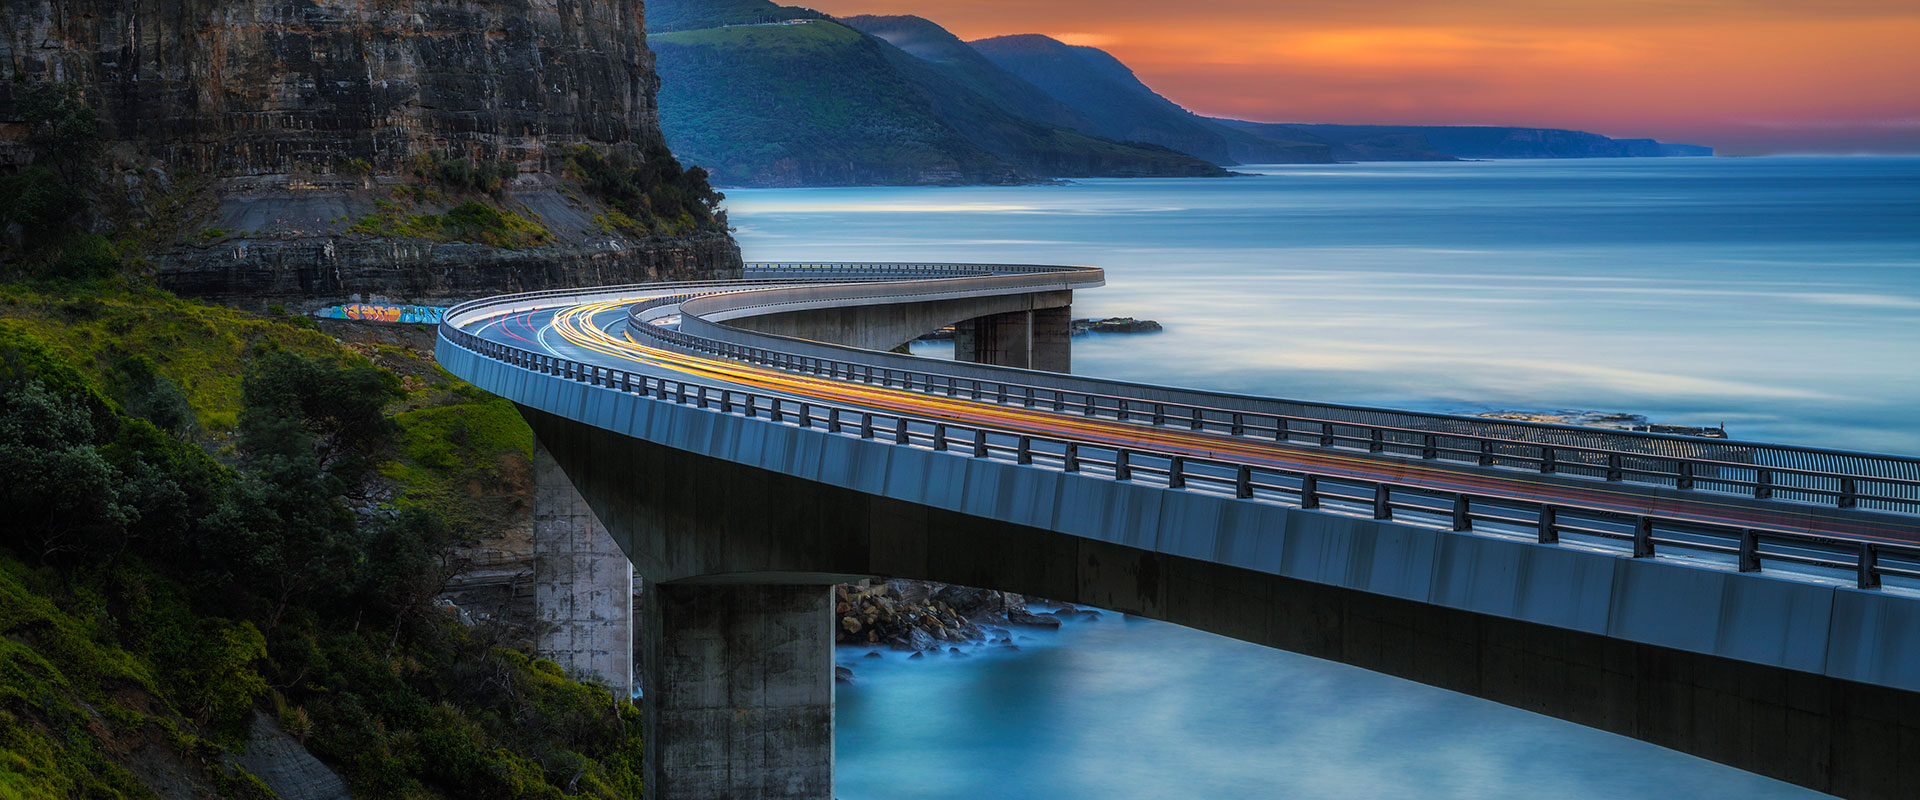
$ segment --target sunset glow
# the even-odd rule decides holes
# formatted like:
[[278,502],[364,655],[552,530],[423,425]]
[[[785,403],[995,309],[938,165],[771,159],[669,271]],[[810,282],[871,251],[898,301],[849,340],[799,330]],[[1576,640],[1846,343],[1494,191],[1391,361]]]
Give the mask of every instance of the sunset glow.
[[1493,0],[1438,8],[1405,0],[1338,3],[1321,0],[1283,4],[1237,0],[1204,0],[1179,6],[1143,2],[1061,3],[963,2],[959,0],[827,0],[819,8],[833,14],[917,14],[970,39],[1030,31],[1108,50],[1131,66],[1150,87],[1200,113],[1269,121],[1367,123],[1490,124],[1580,128],[1618,137],[1647,137],[1712,145],[1729,155],[1772,152],[1920,152],[1920,4],[1871,1],[1796,4],[1777,0],[1534,4]]

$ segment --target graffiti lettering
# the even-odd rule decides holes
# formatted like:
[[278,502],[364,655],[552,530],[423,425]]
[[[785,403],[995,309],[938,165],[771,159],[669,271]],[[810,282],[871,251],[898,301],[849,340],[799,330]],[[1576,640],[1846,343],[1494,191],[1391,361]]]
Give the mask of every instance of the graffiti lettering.
[[439,324],[446,308],[418,306],[400,306],[357,303],[330,307],[315,313],[322,318],[406,324]]

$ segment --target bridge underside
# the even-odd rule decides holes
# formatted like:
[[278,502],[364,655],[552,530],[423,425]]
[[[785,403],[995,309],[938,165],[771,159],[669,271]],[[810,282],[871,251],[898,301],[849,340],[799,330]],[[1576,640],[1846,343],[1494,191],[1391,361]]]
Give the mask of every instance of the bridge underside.
[[727,324],[742,329],[882,351],[891,350],[923,335],[952,325],[955,329],[956,360],[1064,373],[1070,371],[1070,324],[1072,291],[1054,291],[1026,294],[813,309],[730,319]]
[[[1811,788],[1853,798],[1920,797],[1920,774],[1904,762],[1920,749],[1920,694],[1379,595],[1021,526],[890,499],[644,442],[523,406],[522,413],[649,584],[649,602],[749,587],[794,587],[794,598],[825,596],[821,586],[855,576],[901,577],[1012,591],[1131,613],[1381,672],[1610,731]],[[813,723],[820,687],[831,687],[830,615],[798,600],[781,619],[689,615],[642,628],[649,654],[688,635],[703,656],[706,693],[680,693],[648,681],[648,720],[704,721],[667,738],[648,736],[649,765],[711,763],[719,751],[689,754],[660,751],[722,740],[734,752],[825,754],[828,781],[794,764],[723,774],[704,782],[654,783],[657,797],[830,797],[831,727]],[[729,696],[716,675],[751,689]]]

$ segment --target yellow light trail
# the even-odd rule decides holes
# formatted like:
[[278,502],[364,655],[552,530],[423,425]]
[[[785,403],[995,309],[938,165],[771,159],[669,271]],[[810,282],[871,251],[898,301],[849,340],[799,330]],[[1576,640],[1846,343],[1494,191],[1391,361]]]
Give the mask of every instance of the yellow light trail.
[[551,328],[571,344],[633,364],[831,404],[838,404],[927,419],[993,428],[1008,432],[1189,457],[1223,460],[1372,481],[1392,482],[1487,497],[1551,503],[1597,510],[1793,532],[1848,536],[1907,543],[1920,539],[1912,527],[1798,516],[1704,497],[1675,500],[1626,489],[1569,486],[1538,480],[1524,473],[1485,475],[1428,463],[1414,463],[1373,456],[1314,450],[1202,432],[1178,431],[1092,417],[948,397],[800,375],[725,359],[696,356],[642,344],[632,338],[615,338],[591,323],[593,316],[628,306],[649,298],[633,297],[571,306],[552,312]]

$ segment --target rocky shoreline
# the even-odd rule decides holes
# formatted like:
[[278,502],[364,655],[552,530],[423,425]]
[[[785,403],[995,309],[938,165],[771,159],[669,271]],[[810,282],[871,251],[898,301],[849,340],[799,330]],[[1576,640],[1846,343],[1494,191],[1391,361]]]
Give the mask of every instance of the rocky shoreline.
[[1717,427],[1693,426],[1653,423],[1645,415],[1615,412],[1571,411],[1530,411],[1505,410],[1497,411],[1476,412],[1471,415],[1491,419],[1547,423],[1639,432],[1724,439],[1729,438],[1724,423]]
[[[1102,612],[1011,593],[921,581],[897,580],[864,580],[835,586],[836,645],[869,648],[868,657],[878,657],[881,650],[906,651],[909,659],[923,658],[929,653],[966,654],[966,648],[986,646],[1017,650],[1015,628],[1057,630],[1067,618],[1098,617]],[[855,679],[853,669],[843,666],[836,668],[836,681],[849,682]]]
[[[1069,321],[1071,336],[1081,336],[1093,333],[1112,334],[1156,333],[1165,329],[1158,321],[1138,319],[1133,317],[1110,317],[1108,318],[1076,318]],[[955,327],[948,326],[919,337],[915,341],[952,341],[955,337]]]

